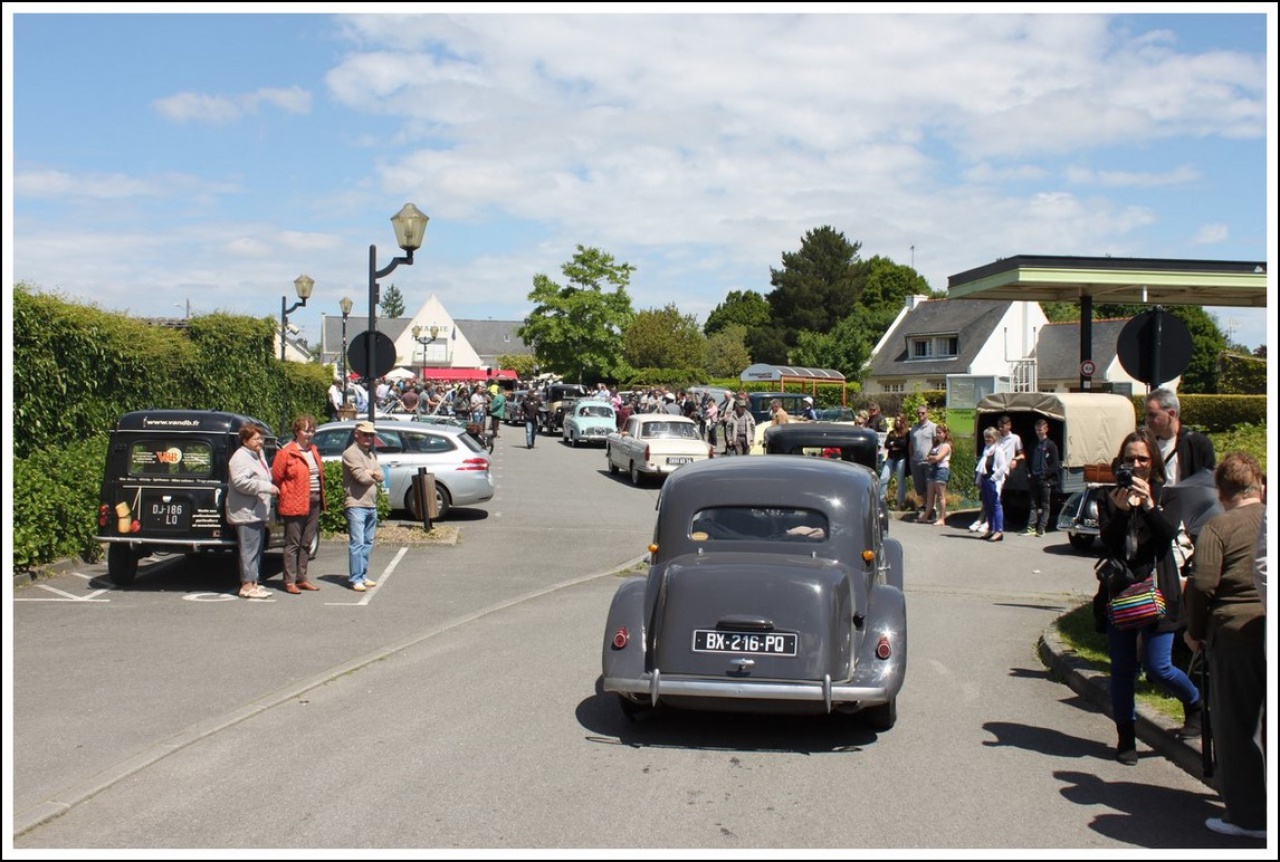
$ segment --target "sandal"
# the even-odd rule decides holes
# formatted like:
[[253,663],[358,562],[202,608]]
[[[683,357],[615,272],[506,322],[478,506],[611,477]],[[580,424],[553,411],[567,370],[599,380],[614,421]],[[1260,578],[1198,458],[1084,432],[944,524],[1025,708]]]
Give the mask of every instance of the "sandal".
[[248,599],[262,599],[269,598],[271,594],[263,588],[257,583],[243,585],[239,593],[240,597]]

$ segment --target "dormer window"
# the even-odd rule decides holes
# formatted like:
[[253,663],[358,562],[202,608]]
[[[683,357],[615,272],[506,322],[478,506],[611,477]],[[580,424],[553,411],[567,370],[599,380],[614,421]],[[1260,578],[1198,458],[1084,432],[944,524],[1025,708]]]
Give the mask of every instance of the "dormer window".
[[909,338],[910,347],[909,354],[911,359],[953,358],[958,356],[958,335],[930,335],[928,336],[913,336]]

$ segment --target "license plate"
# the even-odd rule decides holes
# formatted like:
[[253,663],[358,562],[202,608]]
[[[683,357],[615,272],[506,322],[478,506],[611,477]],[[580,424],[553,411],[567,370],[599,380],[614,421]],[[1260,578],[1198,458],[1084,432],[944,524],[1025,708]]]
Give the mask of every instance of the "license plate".
[[143,513],[143,525],[148,528],[162,530],[183,530],[189,528],[191,517],[191,505],[187,499],[166,501],[151,501],[144,504]]
[[797,635],[793,633],[750,633],[713,630],[694,630],[693,652],[793,656],[797,654]]
[[666,459],[666,463],[670,465],[678,465],[690,463],[693,461],[693,457],[683,456],[671,456]]

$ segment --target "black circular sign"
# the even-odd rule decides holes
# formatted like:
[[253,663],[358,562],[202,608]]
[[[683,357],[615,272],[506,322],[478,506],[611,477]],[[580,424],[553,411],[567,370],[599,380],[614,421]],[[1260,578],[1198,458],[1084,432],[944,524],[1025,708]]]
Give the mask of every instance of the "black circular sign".
[[1157,386],[1181,375],[1189,365],[1192,351],[1192,339],[1186,323],[1159,307],[1133,317],[1123,328],[1117,342],[1117,354],[1122,367],[1134,378],[1150,385]]
[[371,376],[368,372],[368,332],[359,333],[350,343],[348,351],[348,360],[350,367],[363,377],[383,377],[395,367],[396,352],[393,341],[384,332],[376,331],[374,342],[374,371]]

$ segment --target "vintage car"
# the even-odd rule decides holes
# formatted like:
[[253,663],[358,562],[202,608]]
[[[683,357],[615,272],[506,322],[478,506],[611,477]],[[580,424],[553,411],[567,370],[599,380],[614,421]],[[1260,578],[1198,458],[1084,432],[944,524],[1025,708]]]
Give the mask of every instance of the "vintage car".
[[[878,454],[880,450],[880,435],[868,428],[851,424],[832,422],[794,422],[766,428],[763,439],[763,451],[768,454],[782,454],[812,456],[847,461],[865,466],[878,483]],[[883,533],[887,533],[889,528],[888,510],[882,506],[878,508],[878,519]]]
[[866,467],[841,461],[796,457],[735,458],[698,462],[670,476],[660,496],[648,575],[626,579],[617,589],[610,607],[602,645],[603,691],[616,693],[627,717],[655,707],[725,711],[816,713],[859,713],[874,729],[887,730],[895,724],[897,697],[906,676],[907,636],[901,544],[882,535],[878,525],[878,494],[875,479]]
[[566,412],[562,430],[562,441],[575,447],[580,443],[604,443],[608,435],[616,430],[617,418],[612,404],[598,400],[580,400],[574,402]]
[[713,458],[713,448],[700,436],[697,424],[687,417],[662,413],[632,415],[622,430],[608,434],[605,441],[607,466],[610,473],[615,474],[622,470],[628,473],[633,484],[638,485],[648,476],[662,477],[685,465]]
[[783,409],[791,416],[796,417],[808,406],[804,402],[807,392],[786,392],[748,392],[748,409],[755,419],[758,425],[771,421],[770,405],[775,400],[779,401]]
[[586,398],[589,394],[584,386],[580,384],[552,383],[547,388],[543,396],[542,405],[539,411],[539,424],[544,435],[561,432],[566,408],[573,402],[579,399]]
[[[239,430],[251,421],[267,429],[262,450],[269,463],[277,450],[277,440],[267,424],[253,417],[228,412],[193,410],[143,410],[124,414],[110,433],[97,513],[98,539],[107,545],[108,577],[120,587],[134,582],[140,558],[158,552],[190,554],[212,552],[237,553],[236,531],[224,521],[229,458],[240,446]],[[268,549],[284,547],[283,525],[275,516],[268,525]]]
[[508,395],[505,403],[503,420],[506,425],[524,425],[523,401],[528,391],[522,389],[513,391]]

